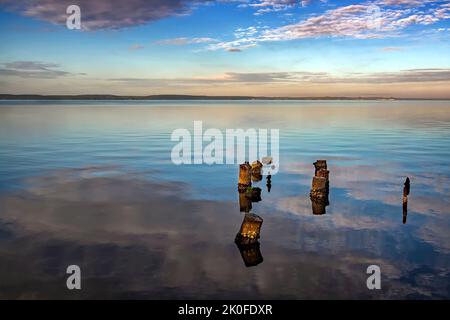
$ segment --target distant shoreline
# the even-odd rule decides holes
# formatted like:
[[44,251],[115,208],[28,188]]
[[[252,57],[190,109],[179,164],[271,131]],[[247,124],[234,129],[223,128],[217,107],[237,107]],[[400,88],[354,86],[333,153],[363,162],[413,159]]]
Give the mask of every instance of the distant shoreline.
[[111,100],[125,101],[166,100],[170,101],[183,100],[215,100],[232,101],[243,100],[247,101],[254,100],[284,100],[288,101],[303,100],[386,100],[390,101],[401,100],[419,100],[442,101],[450,100],[450,98],[410,98],[388,97],[307,97],[278,97],[244,96],[217,96],[195,95],[158,95],[136,96],[106,95],[45,95],[23,94],[0,94],[0,100],[53,100],[57,101],[62,100],[71,100],[75,101],[80,100],[106,101]]

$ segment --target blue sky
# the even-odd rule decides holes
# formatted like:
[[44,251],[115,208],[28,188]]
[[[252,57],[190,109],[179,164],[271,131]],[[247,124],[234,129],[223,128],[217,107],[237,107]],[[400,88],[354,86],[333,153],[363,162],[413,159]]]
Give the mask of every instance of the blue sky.
[[[179,0],[135,0],[124,2],[117,0],[78,1],[36,0],[20,1],[0,0],[0,39],[2,46],[0,53],[0,93],[70,94],[97,93],[144,95],[168,93],[181,94],[292,96],[380,96],[450,98],[450,1],[386,0],[354,1],[235,0],[203,1]],[[69,30],[66,26],[66,7],[76,3],[81,9],[81,30]]]

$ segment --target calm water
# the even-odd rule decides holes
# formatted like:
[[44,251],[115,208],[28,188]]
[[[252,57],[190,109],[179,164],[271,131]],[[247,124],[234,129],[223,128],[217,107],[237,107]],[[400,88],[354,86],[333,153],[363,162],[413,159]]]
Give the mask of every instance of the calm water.
[[[125,298],[159,299],[174,298],[290,298],[449,299],[450,292],[450,102],[408,101],[278,102],[0,102],[0,298]],[[185,128],[193,132],[193,120],[202,120],[204,128],[255,128],[280,129],[280,172],[272,178],[272,188],[268,193],[265,179],[256,185],[262,188],[262,202],[254,203],[252,211],[264,219],[259,250],[241,251],[233,241],[243,221],[237,189],[238,165],[173,165],[169,156],[175,143],[169,139],[173,129]],[[309,193],[314,167],[312,163],[318,159],[327,159],[330,172],[330,203],[324,215],[314,215]],[[82,271],[82,291],[68,291],[65,286],[67,265],[78,264]],[[366,267],[379,264],[382,274],[382,290],[369,291],[366,286]],[[403,183],[407,175],[411,180],[408,214],[403,224],[402,195]],[[260,263],[247,268],[248,259]]]

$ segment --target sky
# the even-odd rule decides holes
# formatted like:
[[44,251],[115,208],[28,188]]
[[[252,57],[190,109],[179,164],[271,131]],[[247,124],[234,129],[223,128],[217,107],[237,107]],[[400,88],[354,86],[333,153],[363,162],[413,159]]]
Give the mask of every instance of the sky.
[[[450,98],[450,1],[420,0],[378,0],[356,1],[314,0],[305,1],[291,0],[99,0],[0,0],[0,93],[21,94],[106,94],[129,95],[175,94],[311,97],[325,96],[431,98]],[[77,30],[67,28],[67,7],[74,4],[79,6],[81,14],[81,28]]]

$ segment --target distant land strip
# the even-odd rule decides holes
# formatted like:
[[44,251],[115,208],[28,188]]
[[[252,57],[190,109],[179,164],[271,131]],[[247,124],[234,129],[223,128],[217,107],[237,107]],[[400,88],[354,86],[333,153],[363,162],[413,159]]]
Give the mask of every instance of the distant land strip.
[[0,94],[0,100],[106,100],[180,100],[249,100],[450,100],[450,98],[409,98],[387,97],[333,97],[329,96],[319,97],[275,97],[253,96],[217,96],[195,95],[170,95],[172,94],[160,95],[134,96],[110,95],[97,94],[85,95],[48,95],[26,94]]

